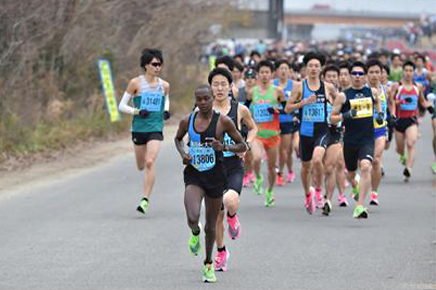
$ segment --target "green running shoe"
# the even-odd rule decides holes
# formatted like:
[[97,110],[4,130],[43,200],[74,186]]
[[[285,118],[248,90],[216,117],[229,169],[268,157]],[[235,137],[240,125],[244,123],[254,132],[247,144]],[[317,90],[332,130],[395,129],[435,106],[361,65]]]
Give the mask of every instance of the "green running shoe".
[[433,174],[436,174],[436,162],[434,162],[431,167]]
[[265,201],[264,203],[265,207],[271,207],[275,205],[275,199],[273,195],[273,190],[267,189],[265,192]]
[[203,265],[202,274],[203,283],[204,282],[211,283],[215,283],[217,280],[215,273],[213,264],[212,263],[210,264]]
[[194,235],[191,230],[191,236],[189,242],[189,249],[192,254],[196,256],[197,256],[201,249],[200,240],[201,224],[199,223],[198,225],[200,229],[200,233],[199,231],[198,235]]
[[356,218],[360,219],[361,218],[368,218],[368,213],[366,208],[362,208],[364,207],[361,205],[357,205],[354,210],[353,217]]
[[400,163],[404,166],[406,166],[407,158],[407,154],[405,153],[402,155],[400,155]]
[[148,209],[149,203],[145,198],[143,198],[140,203],[138,207],[137,206],[137,211],[138,211],[144,214],[147,213]]
[[261,174],[259,178],[256,176],[253,186],[254,192],[259,195],[263,194],[262,193],[263,177]]

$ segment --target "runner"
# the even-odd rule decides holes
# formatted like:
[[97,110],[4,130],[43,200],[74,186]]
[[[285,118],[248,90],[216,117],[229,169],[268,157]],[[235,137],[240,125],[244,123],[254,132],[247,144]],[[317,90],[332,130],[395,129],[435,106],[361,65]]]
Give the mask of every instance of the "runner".
[[[326,191],[325,200],[323,208],[323,215],[329,215],[332,210],[332,206],[331,202],[334,191],[335,181],[339,194],[338,199],[339,205],[343,207],[348,205],[348,201],[345,195],[345,166],[341,141],[342,124],[332,125],[330,122],[330,116],[334,99],[327,99],[326,105],[327,107],[327,120],[329,127],[327,138],[328,139],[327,144],[329,145],[325,154],[324,161],[324,167],[326,183]],[[327,65],[323,71],[323,78],[325,82],[333,85],[338,93],[340,68],[335,65]]]
[[[235,63],[234,59],[227,55],[226,55],[216,59],[215,63],[215,67],[217,68],[220,67],[228,69],[231,73],[235,70]],[[233,84],[232,83],[231,90],[229,90],[229,97],[233,100],[239,99],[238,98],[238,88]]]
[[232,76],[234,81],[234,87],[239,90],[245,86],[245,82],[243,78],[242,79],[244,68],[244,67],[240,62],[236,61],[234,63],[234,68],[232,72]]
[[350,65],[348,61],[344,61],[339,64],[340,72],[339,77],[340,91],[342,92],[351,87],[351,81],[349,67]]
[[[223,151],[223,161],[224,169],[228,182],[228,190],[224,193],[223,200],[223,206],[218,217],[216,231],[216,240],[218,252],[215,261],[215,270],[227,271],[227,261],[230,254],[224,244],[224,226],[223,222],[224,216],[224,208],[227,212],[228,232],[231,239],[236,239],[240,236],[241,228],[237,214],[240,202],[244,172],[243,162],[239,156],[233,152]],[[233,122],[237,129],[241,127],[243,121],[247,127],[247,133],[246,144],[250,147],[257,134],[257,128],[247,107],[229,99],[228,95],[232,82],[232,76],[226,69],[220,68],[216,68],[210,72],[208,80],[213,92],[214,98],[213,108],[222,115],[227,115]],[[224,134],[224,143],[230,145],[234,145],[235,143],[228,134]]]
[[[137,168],[140,172],[145,169],[144,176],[143,198],[137,208],[138,211],[144,214],[147,212],[149,205],[149,198],[155,182],[155,163],[163,138],[163,120],[170,119],[169,102],[169,97],[170,85],[165,81],[158,77],[163,64],[163,60],[162,51],[155,49],[144,49],[140,59],[140,66],[144,69],[145,73],[135,78],[131,79],[119,105],[119,110],[124,113],[133,115],[132,126],[132,138],[134,146]],[[133,99],[133,107],[129,105],[130,99]]]
[[[216,282],[216,278],[212,258],[213,248],[216,236],[216,222],[222,205],[223,195],[227,188],[227,181],[223,164],[223,151],[230,152],[245,152],[247,148],[231,119],[213,110],[213,96],[211,88],[207,85],[201,85],[195,90],[196,105],[199,110],[184,118],[180,123],[175,139],[176,147],[186,166],[184,170],[185,193],[184,200],[188,224],[192,232],[189,242],[189,250],[196,256],[200,250],[200,242],[199,237],[201,230],[199,222],[202,200],[205,200],[205,249],[206,255],[202,272],[202,278],[204,282]],[[235,141],[234,145],[223,144],[224,133],[228,135]],[[189,152],[185,151],[183,138],[187,133],[189,137]]]
[[394,82],[398,82],[401,81],[402,77],[402,73],[401,58],[399,54],[393,54],[391,57],[391,61],[392,63],[390,69],[389,80]]
[[379,205],[378,196],[378,187],[379,187],[382,175],[381,167],[382,163],[382,156],[385,148],[387,136],[387,120],[386,122],[387,114],[388,100],[389,96],[386,92],[384,87],[381,83],[381,75],[383,67],[382,63],[376,59],[371,59],[366,63],[366,68],[368,83],[371,88],[376,91],[376,95],[380,98],[382,112],[385,119],[382,124],[378,124],[376,120],[374,120],[374,137],[375,141],[374,154],[374,158],[372,164],[372,170],[371,177],[372,189],[370,197],[370,205]]
[[[309,214],[314,214],[315,208],[313,200],[315,194],[316,205],[319,209],[324,206],[322,198],[323,160],[328,145],[327,134],[328,130],[326,105],[327,99],[333,99],[336,92],[333,85],[320,80],[321,68],[324,65],[325,59],[323,55],[309,51],[304,57],[304,63],[306,67],[307,77],[299,86],[295,87],[285,109],[286,112],[291,112],[297,109],[301,109],[300,140],[300,157],[302,161],[301,175],[302,183],[306,198],[305,203],[305,208]],[[311,187],[312,162],[313,164],[313,182],[315,189]]]
[[[378,124],[382,124],[384,120],[380,102],[375,90],[364,86],[365,80],[365,65],[361,62],[355,62],[350,66],[351,83],[351,87],[339,95],[334,104],[330,119],[333,124],[343,122],[345,127],[344,140],[344,157],[349,179],[353,186],[353,192],[357,201],[353,214],[353,218],[368,218],[368,210],[362,206],[367,193],[371,185],[371,170],[374,152],[374,105],[376,105],[377,111],[376,119]],[[360,166],[361,174],[360,184],[355,179],[358,166]]]
[[432,122],[433,136],[433,140],[432,142],[435,159],[435,160],[431,167],[433,174],[436,174],[436,74],[434,74],[433,77],[433,92],[428,95],[428,100],[429,104],[428,109],[429,113],[432,114]]
[[258,137],[252,145],[253,162],[256,178],[254,185],[254,191],[258,194],[262,194],[263,177],[261,174],[261,163],[262,147],[266,150],[268,170],[268,187],[265,193],[265,201],[264,206],[269,207],[274,206],[275,202],[273,193],[273,189],[276,179],[276,173],[275,169],[280,139],[279,108],[279,104],[285,105],[285,99],[283,89],[270,84],[274,70],[274,64],[267,60],[263,60],[257,65],[258,77],[258,85],[252,89],[247,91],[247,97],[251,102],[251,110],[258,129]]
[[[406,61],[403,65],[403,80],[399,83],[394,84],[391,89],[389,104],[390,111],[397,118],[395,126],[395,136],[397,148],[397,152],[400,156],[400,161],[405,168],[403,169],[404,181],[408,182],[410,178],[415,155],[415,145],[418,135],[418,125],[417,118],[419,114],[418,102],[423,108],[427,108],[426,101],[419,85],[414,84],[415,64],[410,61]],[[407,149],[407,154],[405,151],[405,146]]]
[[[288,173],[286,176],[286,182],[293,182],[294,178],[293,167],[293,159],[292,155],[294,146],[294,135],[295,131],[294,124],[294,118],[293,114],[280,114],[279,118],[280,124],[280,136],[279,159],[277,178],[277,185],[283,186],[285,182],[283,178],[283,171],[285,163],[288,169]],[[274,81],[274,85],[281,87],[284,91],[286,100],[288,100],[291,95],[294,84],[299,86],[299,83],[292,80],[293,76],[293,70],[290,64],[285,60],[279,60],[275,65],[277,78]]]

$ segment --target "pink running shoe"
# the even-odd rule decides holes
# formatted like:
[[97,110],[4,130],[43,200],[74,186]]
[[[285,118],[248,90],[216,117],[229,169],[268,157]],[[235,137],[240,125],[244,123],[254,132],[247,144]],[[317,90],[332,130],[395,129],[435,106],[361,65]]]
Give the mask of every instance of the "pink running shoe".
[[378,206],[379,205],[378,196],[377,192],[372,191],[370,196],[370,200],[369,204],[372,205]]
[[249,187],[251,186],[249,174],[245,174],[243,178],[243,187]]
[[289,171],[289,172],[286,178],[286,182],[288,183],[292,183],[294,180],[294,176],[293,171]]
[[227,220],[229,225],[228,227],[228,231],[230,238],[234,240],[240,237],[241,227],[240,223],[239,222],[238,216],[236,213],[232,218],[228,216],[227,215]]
[[318,208],[323,208],[324,204],[324,202],[322,194],[322,189],[320,188],[316,189],[315,188],[315,192],[316,206]]
[[224,251],[217,251],[217,254],[215,260],[215,270],[218,271],[227,271],[227,262],[230,256],[230,254],[228,250],[227,249]]
[[314,201],[313,203],[314,189],[312,188],[310,188],[310,192],[309,195],[306,196],[305,201],[305,207],[307,212],[312,215],[313,214],[314,214],[316,209],[315,206]]
[[277,174],[277,182],[276,182],[278,186],[284,186],[285,183],[283,179],[282,174],[278,173]]
[[339,195],[338,198],[339,206],[342,207],[347,207],[348,205],[348,201],[345,195]]

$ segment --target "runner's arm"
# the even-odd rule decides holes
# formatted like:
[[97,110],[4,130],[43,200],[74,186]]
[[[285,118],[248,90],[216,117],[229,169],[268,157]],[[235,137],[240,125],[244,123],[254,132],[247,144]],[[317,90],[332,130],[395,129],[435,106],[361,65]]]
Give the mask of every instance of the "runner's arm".
[[188,153],[185,152],[184,144],[183,140],[188,130],[189,120],[189,116],[181,120],[175,137],[174,140],[176,147],[177,151],[178,151],[184,162],[186,165],[185,161],[189,161],[191,157]]
[[419,100],[419,104],[420,104],[422,108],[427,109],[427,102],[425,97],[423,93],[423,87],[420,85],[418,85],[419,94],[418,98]]
[[129,83],[125,92],[124,93],[119,105],[119,110],[124,113],[132,115],[136,115],[139,113],[139,109],[134,108],[129,105],[130,100],[136,92],[137,90],[137,84],[134,78]]
[[339,93],[341,94],[338,94],[334,101],[332,110],[330,118],[330,122],[333,124],[336,124],[344,120],[343,119],[343,118],[341,113],[340,113],[343,103],[344,105],[345,99],[345,94],[343,93]]
[[391,88],[390,90],[388,106],[392,116],[396,116],[396,103],[395,98],[398,88],[398,84],[396,83],[394,83]]
[[292,92],[290,99],[288,100],[285,108],[285,112],[288,113],[292,112],[295,110],[299,109],[304,105],[304,101],[298,102],[301,100],[302,84],[303,83],[296,83],[296,86]]
[[246,142],[250,144],[254,141],[257,135],[258,131],[258,129],[253,119],[249,110],[246,106],[242,105],[240,105],[241,117],[243,118],[241,118],[244,123],[248,128],[248,132]]
[[375,103],[376,107],[376,111],[377,113],[381,113],[382,112],[381,101],[380,94],[378,94],[377,90],[373,88],[371,88],[373,96],[374,96]]

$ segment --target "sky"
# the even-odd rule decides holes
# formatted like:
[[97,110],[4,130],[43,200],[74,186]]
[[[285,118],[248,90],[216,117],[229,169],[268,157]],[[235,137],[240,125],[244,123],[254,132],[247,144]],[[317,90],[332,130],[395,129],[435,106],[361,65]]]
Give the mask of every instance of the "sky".
[[[339,10],[364,11],[371,12],[378,12],[409,13],[418,14],[431,12],[436,15],[436,0],[285,0],[285,10],[296,9],[310,9],[313,5],[318,4],[329,5],[332,9]],[[238,1],[245,7],[267,9],[269,0],[233,0]]]

